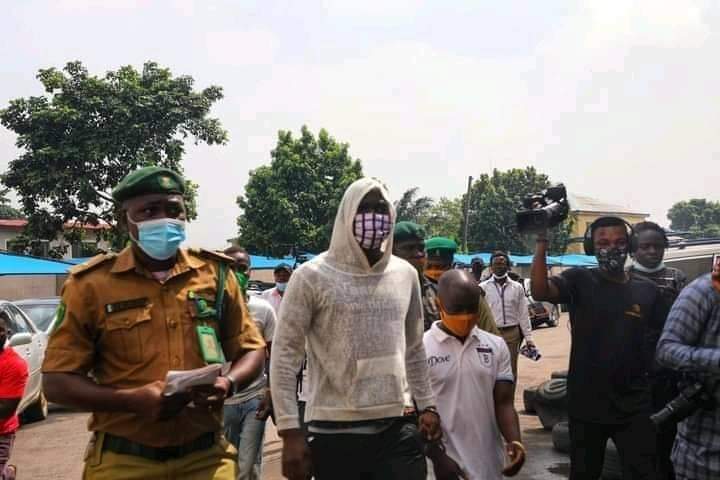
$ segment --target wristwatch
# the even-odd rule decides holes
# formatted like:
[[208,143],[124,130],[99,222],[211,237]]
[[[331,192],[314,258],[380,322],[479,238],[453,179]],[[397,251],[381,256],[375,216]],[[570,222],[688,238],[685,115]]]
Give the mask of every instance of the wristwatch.
[[429,406],[424,409],[423,408],[422,414],[426,413],[430,413],[434,414],[439,417],[439,413],[436,407],[434,406]]
[[222,377],[228,380],[230,384],[230,388],[227,393],[226,398],[228,398],[234,395],[235,395],[237,388],[236,383],[230,375],[225,375]]

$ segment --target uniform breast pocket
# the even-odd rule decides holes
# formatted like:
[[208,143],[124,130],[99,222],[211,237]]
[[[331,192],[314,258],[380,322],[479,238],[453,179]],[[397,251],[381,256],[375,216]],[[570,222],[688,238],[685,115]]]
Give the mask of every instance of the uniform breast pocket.
[[148,351],[151,340],[151,322],[150,306],[110,314],[106,319],[107,345],[112,351],[112,353],[132,364],[142,363],[149,353]]

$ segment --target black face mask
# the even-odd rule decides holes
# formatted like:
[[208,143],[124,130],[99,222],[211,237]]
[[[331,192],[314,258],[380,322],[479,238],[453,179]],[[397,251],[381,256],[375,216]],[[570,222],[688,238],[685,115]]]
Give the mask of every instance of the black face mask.
[[598,249],[596,257],[598,261],[599,268],[611,274],[623,273],[628,254],[626,249],[614,248],[609,249]]

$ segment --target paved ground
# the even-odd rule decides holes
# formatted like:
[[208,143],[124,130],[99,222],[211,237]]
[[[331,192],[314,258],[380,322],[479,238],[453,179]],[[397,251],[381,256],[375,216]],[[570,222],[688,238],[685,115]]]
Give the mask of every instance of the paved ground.
[[[19,431],[12,460],[19,468],[19,479],[52,480],[77,479],[81,477],[83,452],[88,438],[86,427],[87,414],[53,410],[46,421],[25,426]],[[522,391],[524,387],[537,384],[548,378],[553,370],[566,370],[570,343],[566,317],[564,315],[559,327],[538,329],[535,333],[535,339],[543,355],[539,362],[533,362],[521,357],[520,366],[520,383],[516,396],[516,404],[519,412],[524,441],[528,449],[529,460],[522,472],[516,478],[520,480],[560,480],[568,477],[569,463],[568,457],[553,451],[550,433],[543,430],[537,417],[523,414],[522,409]],[[280,443],[270,422],[266,437],[263,479],[268,480],[281,480],[279,459]]]

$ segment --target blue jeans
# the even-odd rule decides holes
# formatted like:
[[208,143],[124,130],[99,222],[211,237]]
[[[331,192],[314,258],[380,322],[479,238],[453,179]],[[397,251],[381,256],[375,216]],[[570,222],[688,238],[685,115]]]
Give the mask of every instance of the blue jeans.
[[224,405],[224,419],[225,437],[238,449],[238,480],[260,480],[265,426],[266,421],[256,420],[255,415],[260,405],[261,397],[256,397],[241,403]]

